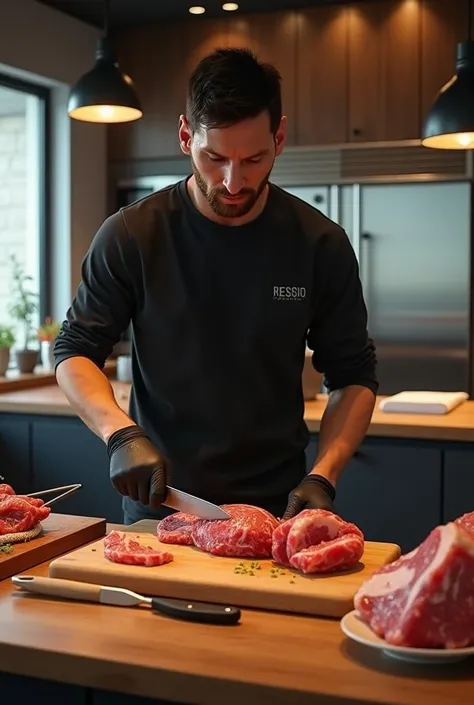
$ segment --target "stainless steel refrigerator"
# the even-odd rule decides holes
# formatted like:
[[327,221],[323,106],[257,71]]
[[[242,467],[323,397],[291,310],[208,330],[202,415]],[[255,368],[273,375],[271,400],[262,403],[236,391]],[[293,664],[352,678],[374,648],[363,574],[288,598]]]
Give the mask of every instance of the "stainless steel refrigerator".
[[289,191],[301,197],[341,224],[350,238],[358,258],[369,318],[369,331],[377,347],[380,394],[391,394],[404,390],[468,391],[469,315],[470,281],[470,186],[468,182],[432,182],[428,183],[406,183],[303,187],[283,186]]

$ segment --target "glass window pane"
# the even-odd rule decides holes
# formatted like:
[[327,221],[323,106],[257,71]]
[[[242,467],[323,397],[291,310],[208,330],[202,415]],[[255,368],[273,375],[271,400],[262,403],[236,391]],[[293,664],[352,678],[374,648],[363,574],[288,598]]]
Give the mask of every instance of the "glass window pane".
[[[0,84],[0,326],[12,326],[16,339],[14,349],[39,348],[36,333],[42,310],[40,296],[43,288],[41,280],[43,211],[43,161],[45,133],[43,115],[43,98],[35,94]],[[27,304],[29,299],[21,301],[14,279],[14,268],[12,257],[16,260],[21,274],[31,278],[22,282],[25,289],[35,294],[34,301],[35,307],[28,320],[19,320],[11,310],[13,304]],[[11,354],[10,366],[15,366],[15,355]]]

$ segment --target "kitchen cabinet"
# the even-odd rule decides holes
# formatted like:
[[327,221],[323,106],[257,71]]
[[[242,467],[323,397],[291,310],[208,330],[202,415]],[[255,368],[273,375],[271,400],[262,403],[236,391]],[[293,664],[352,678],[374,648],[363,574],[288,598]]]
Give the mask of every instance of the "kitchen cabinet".
[[322,6],[300,11],[297,17],[298,34],[297,38],[296,61],[297,140],[298,145],[342,143],[347,141],[348,119],[348,48],[349,36],[348,13],[347,8]]
[[58,503],[57,511],[62,513],[84,515],[96,517],[104,517],[110,522],[122,522],[121,495],[115,491],[109,480],[109,464],[105,444],[96,436],[77,418],[37,417],[32,422],[32,435],[31,456],[35,490],[45,489],[80,482],[83,486],[80,491]]
[[108,126],[108,145],[109,159],[116,160],[145,159],[156,157],[171,157],[182,155],[178,138],[179,115],[185,111],[187,79],[194,65],[206,54],[218,46],[228,45],[228,32],[224,21],[216,20],[199,22],[199,17],[196,22],[185,22],[175,26],[157,25],[138,28],[129,33],[118,33],[115,43],[121,67],[132,77],[144,111],[143,117],[135,122]]
[[[367,438],[360,446],[354,458],[349,462],[338,483],[335,510],[345,519],[359,525],[367,540],[398,543],[405,553],[415,547],[425,539],[430,530],[441,522],[442,450],[435,444],[419,444],[393,439],[379,439]],[[307,451],[308,469],[313,466],[317,451],[317,435],[312,435]]]
[[108,126],[109,158],[113,163],[182,156],[178,141],[178,120],[185,107],[187,79],[199,60],[215,48],[225,46],[248,46],[264,60],[274,63],[282,74],[283,108],[288,117],[288,145],[317,146],[419,139],[423,119],[439,89],[453,75],[457,42],[467,37],[467,2],[448,0],[369,0],[363,3],[323,4],[312,8],[247,15],[228,13],[230,17],[212,18],[197,16],[183,22],[122,30],[113,37],[121,67],[132,76],[143,104],[144,116],[136,122]]
[[29,426],[21,416],[17,417],[10,417],[2,418],[0,415],[0,474],[4,479],[0,481],[7,483],[14,487],[15,491],[19,493],[27,493],[32,491],[32,479],[30,473],[30,457]]
[[90,701],[90,705],[180,705],[175,702],[167,701],[156,698],[151,699],[149,698],[111,692],[94,690],[92,694],[92,700]]
[[17,493],[28,493],[80,482],[83,487],[75,494],[54,506],[59,513],[72,514],[106,518],[110,522],[122,522],[121,496],[115,490],[109,480],[109,464],[105,445],[77,418],[69,417],[0,413],[0,473]]
[[451,521],[465,513],[474,511],[474,449],[463,444],[458,447],[451,448],[446,450],[444,460],[443,483],[444,488],[443,507],[443,522]]
[[349,68],[348,131],[348,142],[385,141],[420,138],[420,73],[419,50],[420,6],[418,2],[402,2],[396,0],[381,2],[368,2],[353,4],[349,11],[349,49],[348,64]]
[[38,678],[19,676],[14,674],[6,673],[0,671],[0,690],[2,694],[2,702],[7,703],[28,703],[32,702],[36,705],[64,705],[65,702],[69,705],[87,705],[91,702],[86,689],[79,686],[45,680]]
[[421,109],[423,118],[429,110],[437,94],[444,84],[455,74],[456,44],[467,39],[468,34],[468,0],[453,2],[453,0],[422,0],[421,33]]
[[231,18],[227,26],[228,33],[227,40],[229,46],[248,48],[256,54],[261,61],[273,63],[279,71],[282,77],[282,96],[283,112],[288,117],[287,132],[287,144],[292,145],[296,143],[297,119],[296,96],[296,55],[298,20],[296,12],[276,12],[263,15],[255,15]]

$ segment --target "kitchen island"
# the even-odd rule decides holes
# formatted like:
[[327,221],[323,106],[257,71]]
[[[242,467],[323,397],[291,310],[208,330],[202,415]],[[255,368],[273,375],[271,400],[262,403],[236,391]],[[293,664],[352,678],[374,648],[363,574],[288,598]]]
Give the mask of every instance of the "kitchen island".
[[[386,413],[378,410],[379,396],[367,436],[338,482],[335,508],[344,518],[359,525],[369,540],[397,543],[406,552],[421,542],[433,527],[474,509],[474,401],[468,401],[445,416]],[[77,482],[83,483],[83,490],[64,502],[61,509],[67,513],[103,517],[112,522],[122,522],[121,497],[111,486],[108,476],[108,458],[104,444],[77,417],[60,388],[55,384],[39,388],[0,393],[0,440],[1,474],[21,493]],[[317,453],[320,423],[328,398],[322,395],[305,403],[305,418],[310,434],[307,456],[308,467],[312,466]],[[131,385],[111,380],[117,402],[127,412]]]
[[[59,600],[19,593],[9,579],[0,583],[0,685],[3,702],[22,702],[33,697],[35,705],[66,703],[71,705],[169,705],[176,703],[191,705],[339,705],[471,705],[474,700],[474,659],[437,667],[417,666],[398,661],[348,640],[341,631],[339,621],[244,609],[240,624],[232,627],[217,627],[176,620],[152,613],[146,608],[127,608]],[[25,574],[48,575],[48,563],[29,569]]]

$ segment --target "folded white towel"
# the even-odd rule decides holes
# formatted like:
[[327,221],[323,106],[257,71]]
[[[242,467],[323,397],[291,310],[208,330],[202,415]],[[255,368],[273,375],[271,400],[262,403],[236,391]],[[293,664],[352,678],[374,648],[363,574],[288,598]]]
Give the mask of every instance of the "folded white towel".
[[380,410],[387,412],[415,413],[430,414],[446,414],[467,400],[470,396],[465,392],[447,392],[425,391],[404,391],[386,398],[379,403]]

